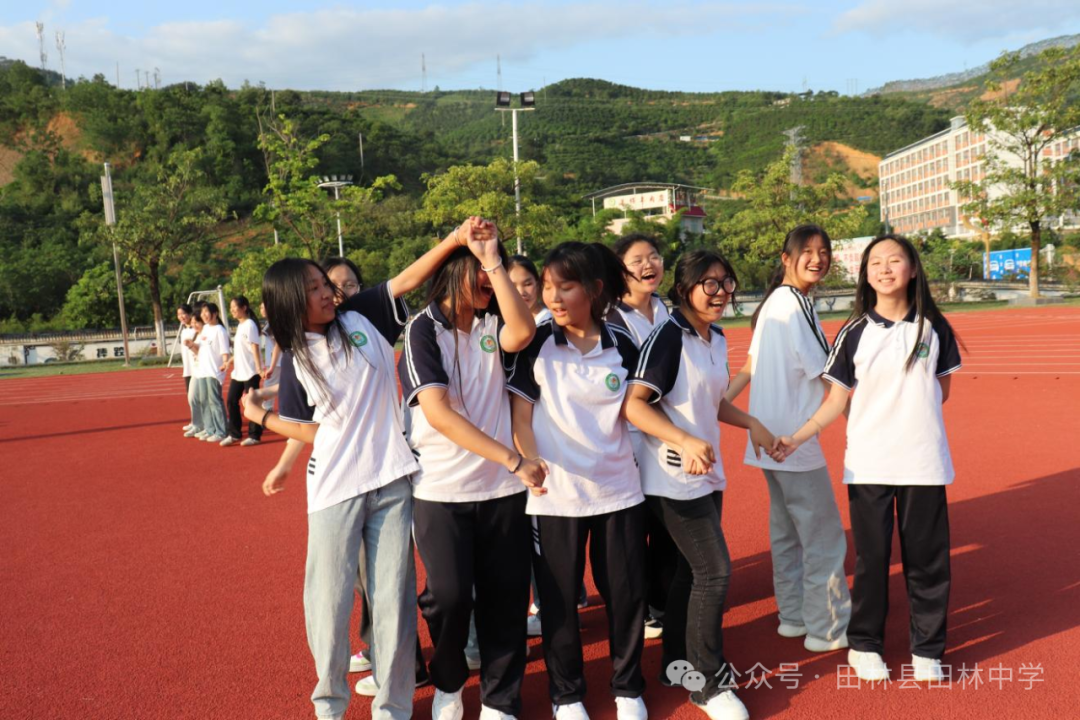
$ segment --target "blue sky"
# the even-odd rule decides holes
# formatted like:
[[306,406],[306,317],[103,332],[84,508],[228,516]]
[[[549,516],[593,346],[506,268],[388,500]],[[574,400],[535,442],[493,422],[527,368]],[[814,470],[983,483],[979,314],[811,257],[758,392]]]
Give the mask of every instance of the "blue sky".
[[524,90],[570,77],[595,77],[641,87],[693,91],[766,89],[795,92],[804,88],[860,92],[890,80],[932,76],[973,67],[1035,40],[1080,32],[1080,1],[1060,0],[779,0],[775,2],[652,2],[597,0],[539,0],[535,2],[313,2],[202,0],[169,3],[123,0],[24,2],[0,2],[0,55],[39,64],[34,21],[44,21],[49,68],[60,69],[54,32],[65,31],[67,75],[71,77],[101,73],[114,82],[119,61],[121,86],[134,87],[137,70],[160,69],[163,82],[224,80],[232,88],[247,80],[278,88],[348,90],[378,88],[421,89],[420,55],[426,55],[428,88],[496,87],[496,55],[502,55],[503,89]]

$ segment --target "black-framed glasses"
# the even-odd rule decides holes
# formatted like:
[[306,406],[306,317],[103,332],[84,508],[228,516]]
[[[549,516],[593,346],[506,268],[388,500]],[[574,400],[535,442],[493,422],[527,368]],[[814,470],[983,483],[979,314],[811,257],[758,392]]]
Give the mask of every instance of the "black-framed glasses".
[[707,278],[696,283],[701,285],[705,294],[710,297],[717,295],[722,288],[726,294],[730,295],[734,293],[737,287],[737,283],[734,277],[730,276],[726,276],[720,280],[713,278]]

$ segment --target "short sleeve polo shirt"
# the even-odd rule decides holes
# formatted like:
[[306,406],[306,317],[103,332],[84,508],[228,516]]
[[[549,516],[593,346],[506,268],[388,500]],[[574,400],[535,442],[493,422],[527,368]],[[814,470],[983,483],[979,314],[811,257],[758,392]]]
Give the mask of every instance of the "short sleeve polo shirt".
[[684,471],[681,454],[656,437],[643,433],[641,475],[644,494],[680,500],[695,499],[727,488],[720,453],[720,427],[716,416],[729,383],[727,341],[720,327],[711,324],[708,339],[701,337],[677,308],[667,320],[652,333],[641,348],[640,359],[628,383],[643,385],[651,391],[649,402],[657,405],[677,427],[712,444],[717,461],[708,474],[692,475]]
[[510,359],[509,390],[534,404],[532,426],[540,456],[546,461],[550,472],[544,483],[548,493],[540,496],[529,495],[526,512],[531,515],[580,517],[593,516],[629,508],[644,501],[639,474],[633,454],[629,433],[621,416],[626,381],[637,360],[637,350],[631,337],[625,330],[608,324],[602,325],[598,344],[586,353],[581,354],[552,320],[538,327],[536,335],[528,347]]
[[179,337],[183,371],[183,377],[189,377],[194,375],[196,360],[196,354],[184,343],[189,340],[195,341],[198,334],[195,329],[189,326],[184,326],[181,331]]
[[[765,301],[758,316],[749,350],[752,372],[748,411],[776,436],[793,434],[818,410],[824,398],[824,387],[819,380],[829,353],[829,346],[811,300],[794,287],[782,284]],[[757,458],[748,437],[744,460],[747,465],[790,472],[815,470],[826,466],[825,458],[816,435],[802,445],[782,463],[777,463],[763,453],[761,459]]]
[[255,359],[251,344],[258,346],[260,337],[258,327],[254,320],[248,318],[239,323],[234,339],[234,359],[233,370],[231,374],[232,379],[242,382],[249,380],[256,374]]
[[[420,469],[406,441],[395,381],[393,346],[409,316],[403,302],[394,299],[386,283],[349,299],[338,316],[346,338],[308,333],[306,339],[311,364],[326,382],[321,385],[308,367],[289,356],[283,362],[279,396],[282,419],[319,423],[307,471],[308,513],[313,513],[383,486]],[[306,402],[311,409],[310,414],[300,405]]]
[[221,324],[214,325],[206,324],[197,340],[199,347],[197,355],[199,366],[199,377],[214,378],[221,384],[225,379],[225,373],[220,367],[225,361],[224,355],[228,353],[230,349],[228,330]]
[[397,365],[402,388],[406,431],[410,447],[418,456],[420,471],[412,477],[415,498],[439,502],[475,502],[499,498],[527,490],[523,484],[503,467],[457,445],[429,423],[417,397],[426,388],[445,388],[452,409],[467,419],[482,432],[508,447],[513,448],[509,401],[499,339],[500,319],[493,313],[475,316],[470,333],[460,331],[445,317],[438,304],[433,303],[409,322],[405,332],[404,350]]
[[[954,472],[942,414],[942,393],[938,379],[961,368],[961,359],[954,335],[946,322],[925,323],[922,338],[918,337],[918,320],[913,309],[903,321],[893,322],[872,311],[846,324],[839,333],[824,370],[824,378],[853,392],[847,428],[844,480],[846,484],[919,485],[947,485],[953,481]],[[918,347],[916,363],[909,370],[904,367],[916,343]]]
[[658,326],[665,322],[670,315],[663,301],[658,294],[653,293],[650,302],[653,318],[651,322],[646,316],[635,308],[622,301],[610,310],[607,317],[609,323],[621,326],[629,332],[639,348]]

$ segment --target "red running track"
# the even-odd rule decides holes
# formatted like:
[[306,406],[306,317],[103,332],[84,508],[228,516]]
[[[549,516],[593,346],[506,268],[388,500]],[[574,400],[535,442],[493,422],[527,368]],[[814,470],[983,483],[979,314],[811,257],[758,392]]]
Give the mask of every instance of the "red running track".
[[[0,585],[3,661],[0,677],[0,718],[304,718],[312,715],[308,697],[315,680],[304,634],[301,592],[305,549],[304,494],[299,469],[286,492],[268,500],[258,486],[283,446],[279,437],[255,448],[217,448],[180,437],[186,409],[179,375],[160,370],[0,382],[0,486],[4,492],[0,541],[5,550]],[[724,643],[738,672],[766,668],[770,685],[740,690],[753,718],[903,718],[1076,717],[1080,693],[1080,535],[1076,521],[1080,498],[1080,307],[956,314],[951,318],[967,346],[964,370],[956,378],[945,413],[959,478],[950,490],[954,580],[947,666],[981,668],[965,682],[935,689],[911,687],[837,688],[844,652],[816,656],[777,636],[767,535],[767,492],[759,472],[741,465],[741,434],[725,429],[722,452],[729,479],[724,524],[734,563]],[[590,690],[586,704],[594,719],[615,718],[608,691],[604,610],[590,585],[592,605],[582,613]],[[686,692],[658,685],[660,641],[649,641],[645,650],[646,698],[652,718],[705,718],[686,702]],[[907,661],[906,605],[896,549],[885,661],[895,668]],[[527,720],[548,717],[544,663],[535,638],[524,691]],[[842,464],[843,434],[839,426],[825,432],[824,444],[834,478]],[[741,366],[750,333],[731,330],[732,368]],[[464,693],[468,717],[475,717],[479,704],[475,672]],[[417,692],[415,717],[428,717],[432,689]],[[369,718],[368,701],[355,697],[348,718]],[[785,683],[776,674],[782,662],[798,667]],[[846,493],[836,484],[843,517],[847,515]]]

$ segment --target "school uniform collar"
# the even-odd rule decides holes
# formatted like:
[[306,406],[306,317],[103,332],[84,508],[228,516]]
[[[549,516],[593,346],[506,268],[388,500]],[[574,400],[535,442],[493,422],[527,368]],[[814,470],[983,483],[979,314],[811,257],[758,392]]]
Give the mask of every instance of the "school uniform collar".
[[[674,308],[670,315],[670,319],[685,332],[692,335],[700,337],[697,332],[684,315],[679,308]],[[718,326],[714,324],[709,324],[710,336],[709,340],[711,341],[712,335],[717,334],[723,335],[722,329]]]
[[[454,328],[454,324],[446,318],[438,302],[433,302],[428,305],[427,311],[434,321],[439,324],[445,329],[450,330]],[[473,325],[475,328],[476,323],[484,318],[487,313],[487,309],[475,311]]]
[[[624,300],[620,299],[617,304],[617,306],[621,311],[628,312],[636,312],[641,313],[638,309],[626,303]],[[654,292],[650,294],[650,303],[652,303],[656,300],[662,301],[659,294]]]
[[[602,321],[600,331],[600,345],[602,349],[614,348],[616,344],[614,337],[611,331],[607,327]],[[552,333],[556,346],[566,346],[570,344],[562,328],[551,319]]]
[[[880,327],[888,328],[893,326],[895,322],[880,315],[872,307],[867,313],[869,320]],[[913,304],[907,314],[903,319],[902,322],[914,323],[917,316],[916,308]]]

